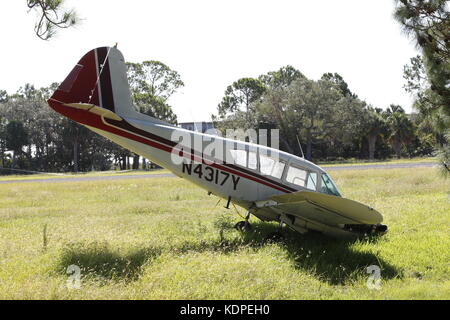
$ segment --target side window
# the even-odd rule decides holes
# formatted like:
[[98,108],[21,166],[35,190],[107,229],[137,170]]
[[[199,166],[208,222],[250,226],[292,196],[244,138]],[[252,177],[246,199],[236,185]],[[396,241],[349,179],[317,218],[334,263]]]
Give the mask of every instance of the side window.
[[279,179],[281,179],[285,167],[285,163],[263,155],[260,155],[260,172],[264,175],[269,175]]
[[316,191],[317,189],[317,173],[315,172],[309,172],[307,182],[306,188]]
[[249,150],[248,157],[248,168],[256,170],[257,168],[257,156],[256,152],[250,151]]
[[339,192],[331,179],[326,173],[323,173],[322,175],[321,190],[322,193],[326,193],[332,195],[338,196],[340,197],[341,196]]
[[307,176],[307,171],[296,167],[290,166],[289,165],[288,171],[286,177],[286,181],[290,183],[298,185],[304,187],[305,185],[306,180]]
[[234,164],[246,167],[246,161],[247,163],[246,156],[247,158],[247,153],[245,150],[241,150],[237,149],[239,150],[230,150],[230,152],[234,160]]
[[238,149],[236,150],[230,150],[230,152],[233,158],[234,162],[234,164],[252,169],[257,169],[257,157],[256,153],[252,151],[248,152],[244,150]]
[[272,172],[273,166],[274,168],[275,161],[274,159],[261,155],[260,156],[260,172],[265,175],[270,175]]
[[285,167],[285,163],[283,162],[278,162],[278,160],[275,164],[275,165],[271,174],[273,176],[279,179],[281,179]]

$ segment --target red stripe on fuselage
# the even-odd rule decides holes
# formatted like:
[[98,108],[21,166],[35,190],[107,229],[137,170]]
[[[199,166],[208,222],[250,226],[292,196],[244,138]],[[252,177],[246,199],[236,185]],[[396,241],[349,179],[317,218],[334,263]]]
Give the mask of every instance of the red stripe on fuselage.
[[[104,120],[107,124],[132,133],[161,143],[172,148],[178,144],[176,142],[166,139],[162,137],[149,132],[138,128],[133,126],[129,123],[124,120],[116,120],[105,118]],[[288,186],[286,186],[281,183],[272,180],[267,177],[259,175],[253,172],[248,170],[229,163],[222,164],[228,168],[235,169],[240,172],[254,177],[290,191],[291,192],[296,192],[297,190]],[[215,163],[217,160],[211,157],[205,156],[203,153],[201,156],[203,159],[203,163],[207,164],[205,160],[211,163]],[[194,149],[183,148],[183,153],[189,153],[192,155],[196,154]]]
[[[97,128],[98,129],[109,132],[122,137],[165,151],[169,153],[183,151],[173,147],[164,145],[159,143],[129,132],[114,126],[107,125],[102,121],[101,117],[93,113],[83,110],[63,106],[62,103],[50,98],[48,102],[53,109],[59,113],[81,124]],[[213,167],[239,176],[256,182],[286,193],[293,192],[285,188],[277,186],[272,183],[251,176],[219,164],[213,163],[208,165]],[[185,151],[184,151],[182,156],[200,163],[204,163],[203,159],[197,156],[193,155],[188,156],[184,155]]]

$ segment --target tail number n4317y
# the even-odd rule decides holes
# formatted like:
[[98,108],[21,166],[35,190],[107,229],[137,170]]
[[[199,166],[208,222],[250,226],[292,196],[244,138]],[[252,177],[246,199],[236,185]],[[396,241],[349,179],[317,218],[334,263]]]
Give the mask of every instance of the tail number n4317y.
[[224,171],[210,167],[210,166],[199,164],[195,165],[193,169],[193,163],[183,163],[182,172],[191,175],[197,175],[201,180],[202,178],[209,182],[213,182],[222,186],[226,183],[231,175],[231,179],[233,186],[233,190],[236,190],[240,177],[234,175]]

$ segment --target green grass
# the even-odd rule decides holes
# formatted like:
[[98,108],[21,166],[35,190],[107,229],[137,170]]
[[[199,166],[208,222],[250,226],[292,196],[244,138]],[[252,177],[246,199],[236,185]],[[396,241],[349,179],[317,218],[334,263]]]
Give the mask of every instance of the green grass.
[[[372,206],[383,213],[390,232],[380,239],[338,240],[315,234],[302,235],[289,231],[284,242],[265,242],[265,236],[276,229],[276,223],[263,223],[252,218],[253,230],[243,235],[230,227],[241,218],[233,211],[224,209],[224,200],[216,207],[217,198],[207,196],[206,192],[179,178],[161,178],[53,183],[49,184],[23,183],[0,185],[0,299],[450,299],[450,212],[449,183],[439,178],[433,168],[339,171],[331,174],[345,196]],[[381,290],[368,290],[366,267],[374,264],[381,268]],[[81,268],[81,289],[67,288],[67,267],[74,264]]]
[[110,176],[133,175],[143,175],[162,174],[169,173],[169,171],[165,169],[156,169],[148,171],[142,170],[134,170],[112,171],[95,171],[91,172],[67,173],[41,173],[25,175],[4,175],[0,176],[0,181],[23,180],[35,180],[53,178],[62,178],[85,177]]
[[[32,180],[37,179],[60,178],[82,177],[103,176],[133,175],[152,174],[160,174],[169,173],[169,171],[165,169],[156,169],[148,171],[141,170],[105,171],[82,172],[76,173],[40,173],[24,175],[22,174],[0,175],[0,181],[11,180]],[[436,158],[432,157],[416,157],[418,158],[404,159],[394,159],[379,161],[374,161],[355,159],[349,159],[344,161],[326,162],[317,162],[317,164],[324,168],[328,167],[341,166],[366,165],[371,165],[375,164],[379,165],[388,164],[398,164],[421,163],[425,163],[436,162]]]
[[318,165],[324,167],[342,166],[365,165],[374,165],[397,164],[405,164],[426,163],[437,162],[436,157],[416,157],[414,158],[404,158],[396,159],[396,158],[384,160],[370,160],[352,159],[348,159],[344,161],[340,160],[336,161],[321,161],[317,162]]

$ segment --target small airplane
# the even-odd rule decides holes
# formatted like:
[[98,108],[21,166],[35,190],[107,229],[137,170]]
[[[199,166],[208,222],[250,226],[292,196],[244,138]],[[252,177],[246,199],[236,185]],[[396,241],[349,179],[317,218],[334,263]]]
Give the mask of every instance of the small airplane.
[[[247,209],[245,220],[237,223],[235,227],[245,232],[250,229],[249,219],[252,214],[263,221],[279,221],[279,231],[285,225],[298,232],[316,231],[336,237],[354,235],[382,234],[387,231],[387,226],[381,224],[383,219],[381,214],[369,206],[342,197],[329,175],[320,167],[300,157],[272,148],[252,143],[186,130],[138,112],[133,106],[127,78],[127,68],[122,53],[115,47],[98,47],[84,55],[48,100],[49,106],[59,113],[85,126],[95,132],[169,170],[176,175],[186,179],[213,194],[227,200],[226,209],[231,203]],[[218,147],[211,153],[211,144]]]

